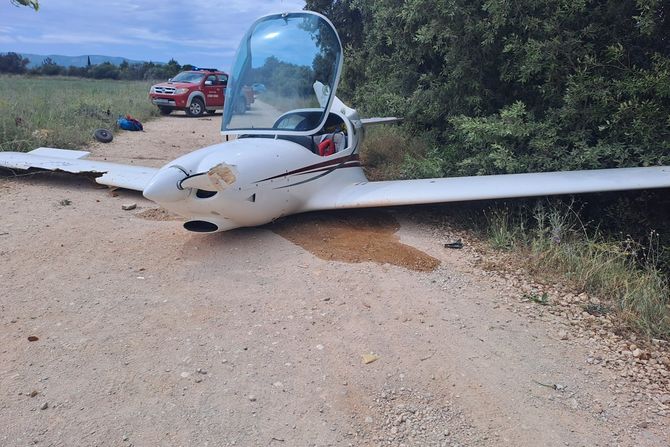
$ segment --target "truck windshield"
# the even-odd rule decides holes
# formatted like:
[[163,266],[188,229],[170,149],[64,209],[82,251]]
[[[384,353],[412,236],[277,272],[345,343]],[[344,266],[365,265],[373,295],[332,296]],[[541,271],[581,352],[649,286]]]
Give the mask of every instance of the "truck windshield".
[[[321,15],[308,12],[269,15],[254,23],[241,42],[229,80],[225,100],[222,133],[305,135],[316,132],[325,120],[331,99],[334,95],[342,63],[342,49],[339,38],[331,23]],[[286,121],[278,128],[278,119],[287,112],[308,109],[313,119],[296,122],[292,128],[286,127]]]
[[203,79],[204,74],[200,73],[188,72],[182,72],[177,75],[170,81],[175,82],[194,83],[198,83]]

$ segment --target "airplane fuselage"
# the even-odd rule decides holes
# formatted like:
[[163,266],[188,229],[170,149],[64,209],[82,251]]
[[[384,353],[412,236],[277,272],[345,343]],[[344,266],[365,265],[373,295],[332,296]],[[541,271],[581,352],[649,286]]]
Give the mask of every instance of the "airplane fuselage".
[[185,155],[169,163],[159,171],[144,190],[144,196],[165,208],[189,219],[184,226],[188,230],[202,232],[225,231],[236,227],[261,225],[286,215],[317,209],[320,194],[335,194],[343,187],[367,180],[362,170],[357,151],[348,149],[326,157],[316,155],[302,145],[285,139],[249,137],[207,147]]

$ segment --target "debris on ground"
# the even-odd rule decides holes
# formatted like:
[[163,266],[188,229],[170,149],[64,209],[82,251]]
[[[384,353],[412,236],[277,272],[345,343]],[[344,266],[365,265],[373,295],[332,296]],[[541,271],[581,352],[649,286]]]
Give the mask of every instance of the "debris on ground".
[[141,122],[134,118],[130,115],[126,115],[125,117],[118,117],[117,124],[120,129],[131,131],[143,131],[143,126]]
[[94,132],[94,138],[98,141],[104,143],[108,143],[112,141],[113,139],[113,135],[111,131],[103,128],[99,128],[101,129],[96,129]]
[[380,358],[381,357],[375,354],[363,354],[362,358],[362,362],[365,364],[368,364],[374,362]]
[[137,204],[135,203],[131,203],[127,204],[123,204],[121,209],[127,211],[135,209],[137,206]]
[[457,240],[447,243],[444,244],[445,249],[446,248],[455,249],[462,249],[464,245],[461,239],[457,239]]
[[567,388],[565,385],[559,384],[547,384],[534,380],[532,381],[536,383],[536,384],[549,388],[551,388],[557,391],[563,391]]

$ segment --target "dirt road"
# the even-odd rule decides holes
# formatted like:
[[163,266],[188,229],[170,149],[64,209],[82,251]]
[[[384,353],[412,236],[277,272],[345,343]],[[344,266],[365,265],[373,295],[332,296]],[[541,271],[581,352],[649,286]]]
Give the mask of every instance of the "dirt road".
[[[521,301],[522,292],[507,280],[477,267],[478,255],[470,249],[448,250],[441,244],[453,237],[448,228],[426,223],[416,209],[323,214],[288,218],[276,225],[205,236],[184,232],[179,222],[136,193],[102,189],[87,180],[50,174],[0,178],[0,336],[0,445],[107,446],[377,446],[669,446],[668,415],[663,409],[663,389],[654,394],[637,392],[632,379],[594,362],[600,341],[547,308]],[[220,141],[220,116],[192,120],[174,116],[147,123],[145,132],[118,135],[112,144],[92,147],[95,158],[156,166],[196,148]],[[391,237],[384,249],[370,250],[365,243],[356,244],[364,255],[345,257],[352,251],[332,248],[346,240],[370,241]],[[418,263],[379,258],[376,253],[393,251],[402,246]],[[323,229],[323,244],[297,245],[318,223]],[[337,227],[346,236],[331,239],[329,229]],[[120,209],[128,201],[139,204],[133,212]]]

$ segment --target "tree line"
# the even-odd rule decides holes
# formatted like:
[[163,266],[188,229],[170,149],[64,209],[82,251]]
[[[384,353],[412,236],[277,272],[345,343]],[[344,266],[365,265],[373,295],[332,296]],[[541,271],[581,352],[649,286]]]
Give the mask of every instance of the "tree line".
[[151,62],[136,63],[132,64],[125,61],[118,65],[107,62],[99,64],[91,64],[89,59],[87,65],[82,67],[73,66],[65,67],[57,64],[50,58],[46,58],[38,67],[28,68],[29,60],[14,52],[0,54],[0,73],[54,76],[68,76],[98,79],[131,80],[156,80],[172,78],[182,70],[194,69],[192,65],[180,65],[176,60],[172,59],[166,64],[159,64]]

